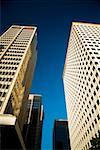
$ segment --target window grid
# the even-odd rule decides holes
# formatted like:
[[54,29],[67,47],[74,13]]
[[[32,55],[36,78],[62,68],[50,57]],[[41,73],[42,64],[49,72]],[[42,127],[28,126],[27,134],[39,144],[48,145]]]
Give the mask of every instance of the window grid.
[[[33,33],[33,30],[31,30],[24,28],[21,27],[21,26],[19,28],[15,27],[12,27],[5,32],[0,38],[0,55],[2,55],[4,51],[5,52],[5,54],[1,57],[0,64],[0,109],[1,109],[4,102],[6,98],[6,94],[7,94],[10,87],[13,81],[13,79],[15,75],[22,58],[23,57],[26,50],[28,44]],[[8,48],[7,50],[5,49],[7,48],[7,47],[16,35],[18,35],[17,36]],[[19,30],[21,29],[22,28],[22,29],[19,34]],[[6,52],[5,51],[6,50]]]
[[[95,27],[88,24],[81,24],[74,23],[72,27],[69,43],[66,58],[64,72],[63,78],[64,82],[65,95],[66,99],[67,107],[69,122],[69,128],[71,141],[72,149],[78,150],[85,148],[83,149],[88,149],[90,145],[90,138],[91,140],[93,136],[94,138],[96,133],[97,134],[100,129],[100,121],[97,117],[98,112],[99,114],[100,106],[99,102],[100,98],[100,85],[99,81],[100,77],[100,69],[99,71],[100,65],[100,41],[100,26]],[[98,103],[97,105],[97,101],[98,99]],[[81,145],[80,143],[81,140]]]

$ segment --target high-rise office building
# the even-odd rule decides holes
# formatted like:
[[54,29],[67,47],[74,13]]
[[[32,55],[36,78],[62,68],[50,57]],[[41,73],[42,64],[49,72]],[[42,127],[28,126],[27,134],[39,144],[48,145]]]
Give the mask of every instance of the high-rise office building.
[[[23,140],[22,133],[23,128],[25,121],[26,115],[27,101],[29,94],[33,74],[35,67],[37,56],[37,52],[36,48],[37,44],[37,34],[36,27],[26,26],[22,26],[12,25],[0,38],[0,127],[1,133],[0,131],[1,137],[0,141],[1,143],[1,147],[13,149],[18,147],[15,147],[19,145],[24,149],[25,149],[25,145]],[[15,140],[15,145],[13,140],[14,134],[18,139],[19,144],[16,144],[18,140]],[[8,135],[5,131],[7,130],[9,134]],[[10,135],[12,135],[12,140],[10,136]]]
[[37,94],[30,94],[29,96],[28,103],[27,112],[27,116],[24,127],[24,137],[27,149],[39,150],[41,149],[42,135],[42,128],[44,115],[42,101],[42,96]]
[[90,139],[91,140],[93,136],[94,138],[98,136],[100,131],[100,26],[99,24],[79,23],[76,22],[72,23],[71,31],[69,40],[67,52],[64,69],[63,76],[64,87],[68,117],[69,125],[69,129],[71,145],[72,150],[86,150],[90,148],[88,147],[91,147]]
[[60,120],[55,120],[54,124],[53,135],[53,150],[71,150],[70,147],[69,131],[68,128],[68,121],[66,120],[58,119]]

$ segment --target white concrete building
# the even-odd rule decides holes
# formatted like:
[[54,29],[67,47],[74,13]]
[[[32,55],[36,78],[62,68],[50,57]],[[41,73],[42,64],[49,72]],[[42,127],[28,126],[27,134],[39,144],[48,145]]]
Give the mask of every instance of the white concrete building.
[[0,38],[0,124],[1,126],[8,125],[14,125],[22,146],[25,150],[25,146],[20,131],[22,131],[26,115],[25,116],[27,105],[27,101],[29,94],[31,84],[36,62],[37,56],[37,52],[36,48],[37,44],[37,34],[36,27],[28,26],[22,26],[12,25]]
[[63,75],[63,79],[64,87],[66,102],[66,106],[68,117],[69,125],[69,129],[71,145],[72,150],[87,150],[91,146],[90,141],[92,137],[96,137],[100,131],[100,24],[95,24],[83,23],[73,22],[72,24],[70,36],[68,46],[65,63]]

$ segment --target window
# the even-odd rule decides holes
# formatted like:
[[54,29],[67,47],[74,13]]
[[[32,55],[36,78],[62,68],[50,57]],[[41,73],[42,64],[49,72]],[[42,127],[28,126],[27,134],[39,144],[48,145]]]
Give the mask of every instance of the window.
[[91,117],[91,113],[89,113],[90,119]]
[[89,134],[89,130],[87,130],[88,135]]
[[93,96],[91,96],[92,101],[93,100]]
[[95,124],[97,124],[97,120],[95,118],[94,122],[95,120]]
[[99,89],[98,84],[96,87],[97,92]]
[[93,74],[91,71],[90,75],[92,76]]
[[90,88],[89,90],[89,94],[91,92]]
[[96,80],[95,81],[95,77],[93,80],[94,84]]
[[94,113],[94,110],[92,108],[92,113]]
[[87,117],[88,122],[89,120],[89,118]]
[[90,128],[90,131],[92,131],[91,125],[89,128]]
[[90,61],[90,66],[92,63],[92,61]]
[[93,86],[93,84],[91,84],[91,89]]
[[97,107],[95,106],[97,105],[94,105],[95,111]]
[[99,62],[95,62],[96,66],[98,63]]
[[92,123],[93,128],[94,128],[94,124]]
[[96,94],[95,90],[93,94],[94,94],[95,97]]
[[91,101],[89,101],[90,106],[91,105]]
[[87,105],[88,110],[89,108],[89,106]]
[[95,76],[96,74],[96,77],[98,77],[98,73],[96,72]]
[[100,119],[100,117],[98,113],[97,117],[99,121]]
[[92,69],[93,69],[94,72],[95,69],[94,65]]
[[97,103],[99,106],[99,99],[97,99]]

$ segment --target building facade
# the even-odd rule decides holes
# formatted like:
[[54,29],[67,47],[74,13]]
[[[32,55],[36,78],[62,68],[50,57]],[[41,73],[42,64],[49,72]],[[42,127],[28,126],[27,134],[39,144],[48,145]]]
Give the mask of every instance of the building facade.
[[23,134],[24,132],[24,136],[27,149],[39,150],[41,149],[42,137],[42,128],[44,115],[42,101],[42,96],[37,94],[30,94],[29,96],[27,110],[27,118],[25,122],[24,130]]
[[65,95],[66,103],[66,107],[68,115],[69,127],[71,146],[72,150],[86,150],[90,148],[91,146],[90,140],[93,138],[98,137],[100,130],[100,25],[98,24],[80,23],[74,22],[72,24],[70,36],[68,46],[65,63],[63,75],[63,79]]
[[[11,127],[11,129],[14,128],[14,134],[16,134],[20,142],[22,148],[25,149],[25,144],[23,140],[22,133],[22,132],[26,117],[26,113],[27,103],[28,98],[31,84],[34,71],[37,57],[37,52],[36,48],[37,44],[37,29],[36,27],[26,26],[22,26],[12,25],[0,38],[0,127],[2,132],[1,133],[1,145],[3,142],[2,143],[3,135],[5,134],[6,137],[6,132],[4,133],[4,130],[5,126],[9,128]],[[5,144],[1,146],[5,146]]]
[[70,145],[69,133],[68,126],[68,121],[67,120],[63,120],[59,119],[60,120],[55,120],[54,124],[53,135],[53,150],[71,150]]

